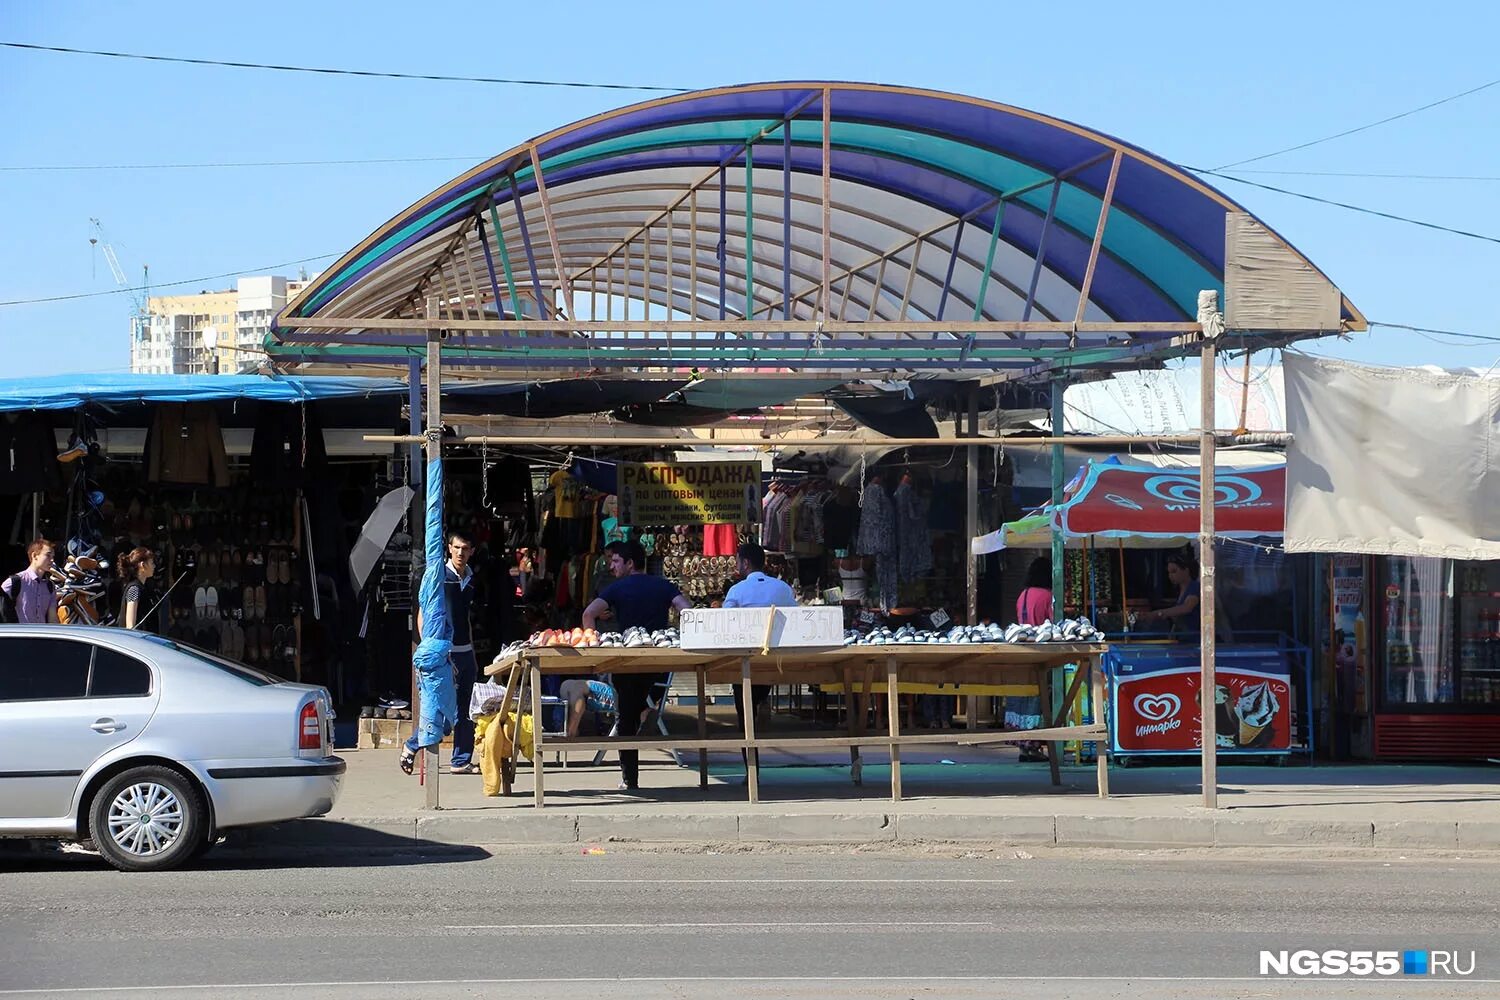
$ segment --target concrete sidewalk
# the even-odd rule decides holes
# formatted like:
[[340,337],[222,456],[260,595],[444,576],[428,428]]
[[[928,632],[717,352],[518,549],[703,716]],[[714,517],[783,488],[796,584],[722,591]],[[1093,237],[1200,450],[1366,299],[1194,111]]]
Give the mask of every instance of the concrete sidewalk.
[[1014,749],[937,748],[903,750],[904,801],[891,802],[885,755],[866,751],[862,786],[854,786],[834,755],[764,754],[760,804],[748,804],[738,755],[714,755],[709,788],[699,788],[696,768],[678,767],[663,753],[642,753],[641,792],[617,793],[615,764],[566,768],[547,764],[545,808],[533,808],[530,767],[523,764],[513,796],[486,798],[479,776],[441,775],[442,810],[428,811],[418,779],[400,774],[395,750],[341,751],[350,765],[341,799],[330,816],[248,833],[246,837],[332,848],[629,842],[700,845],[816,843],[868,844],[951,842],[1129,848],[1255,846],[1500,851],[1500,767],[1379,765],[1263,766],[1220,764],[1220,810],[1203,809],[1195,766],[1111,768],[1111,799],[1097,798],[1093,765],[1064,767],[1061,788],[1050,785],[1045,764],[1018,764]]

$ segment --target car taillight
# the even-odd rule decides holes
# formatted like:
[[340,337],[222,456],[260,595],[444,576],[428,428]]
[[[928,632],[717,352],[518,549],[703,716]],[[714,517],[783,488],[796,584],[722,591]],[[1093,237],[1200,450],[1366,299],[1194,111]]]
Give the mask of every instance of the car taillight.
[[311,702],[303,706],[300,714],[299,735],[299,750],[319,750],[322,745],[322,734],[321,723],[316,702]]

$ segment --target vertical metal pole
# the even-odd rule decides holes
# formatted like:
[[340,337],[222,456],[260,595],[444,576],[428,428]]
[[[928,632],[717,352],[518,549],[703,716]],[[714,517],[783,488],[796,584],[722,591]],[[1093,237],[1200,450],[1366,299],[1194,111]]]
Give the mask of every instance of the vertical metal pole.
[[[966,221],[960,217],[957,225],[952,248],[940,296],[937,312],[934,318],[938,320],[942,319],[950,292]],[[931,335],[933,340],[938,340],[939,333],[935,332]]]
[[748,319],[753,318],[754,306],[754,217],[753,194],[753,152],[752,145],[747,143],[745,150],[745,280],[746,286],[743,318]]
[[[726,305],[727,226],[727,177],[726,168],[721,165],[719,180],[719,236],[717,248],[717,258],[719,274],[718,293],[718,319],[723,320],[727,318]],[[723,339],[723,334],[720,330],[717,337]]]
[[477,220],[477,230],[483,253],[488,278],[497,313],[500,318],[505,317],[501,305],[502,299],[492,253],[489,246],[486,234],[483,216],[481,214]]
[[1047,211],[1038,240],[1038,245],[1032,274],[1023,311],[1022,322],[1028,321],[1032,315],[1040,274],[1044,264],[1047,239],[1054,218],[1062,180],[1054,181]]
[[[792,229],[792,201],[791,197],[792,175],[792,121],[788,120],[783,126],[783,252],[782,297],[784,319],[792,320],[791,284]],[[791,333],[783,333],[783,339],[791,340]]]
[[[413,491],[409,516],[413,543],[412,577],[411,586],[415,586],[418,554],[425,550],[414,542],[418,535],[418,526],[422,525],[425,509],[422,486],[425,479],[425,468],[422,445],[411,443],[408,447],[408,467],[407,484]],[[422,397],[422,358],[415,356],[408,358],[408,389],[409,433],[415,437],[421,436],[423,428]],[[410,698],[414,720],[420,718],[420,693],[414,668],[410,676]],[[410,619],[411,635],[410,652],[415,652],[417,613],[414,603]]]
[[521,303],[518,295],[511,261],[496,207],[492,202],[489,210],[491,222],[495,232],[497,246],[500,256],[502,269],[506,282],[512,314],[517,319],[521,318]]
[[1216,342],[1206,335],[1202,343],[1200,384],[1201,404],[1200,468],[1200,624],[1201,664],[1200,709],[1203,806],[1217,809],[1216,719],[1215,714],[1216,671],[1215,528],[1216,484],[1215,392]]
[[993,268],[999,238],[1002,226],[1005,202],[1003,195],[995,207],[995,212],[985,264],[976,298],[973,319],[978,320],[983,319],[985,302]]
[[[1051,546],[1053,603],[1052,616],[1053,621],[1061,621],[1065,616],[1064,538],[1054,517],[1051,528]],[[1051,502],[1054,508],[1062,504],[1064,480],[1064,448],[1060,443],[1051,446]],[[1064,434],[1064,402],[1065,384],[1060,378],[1051,382],[1051,434],[1055,437]]]
[[1122,155],[1121,151],[1116,151],[1112,160],[1109,174],[1092,243],[1075,316],[1075,323],[1082,323],[1085,312],[1111,206]]
[[[979,448],[972,445],[965,448],[967,473],[966,486],[965,548],[968,553],[966,578],[967,592],[967,612],[966,623],[972,625],[978,622],[977,594],[978,558],[973,555],[969,542],[978,535]],[[977,438],[978,418],[978,393],[970,392],[968,404],[968,436]]]
[[547,308],[545,299],[523,209],[521,194],[513,175],[510,179],[514,206],[517,216],[525,255],[528,265],[535,298],[539,315],[544,319],[551,319],[551,310]]
[[698,244],[698,222],[697,199],[698,193],[696,189],[691,193],[692,201],[690,212],[690,226],[689,239],[690,245],[689,268],[689,283],[690,317],[694,319],[698,318],[697,266],[699,249]]
[[824,88],[822,98],[822,154],[821,158],[822,180],[822,229],[821,314],[819,318],[826,323],[828,319],[830,288],[831,225],[831,89]]
[[[426,356],[427,368],[426,372],[427,398],[425,458],[429,464],[441,457],[442,428],[440,395],[441,359],[441,330],[429,330],[427,335]],[[426,747],[426,806],[431,809],[440,809],[439,773],[440,743]],[[444,490],[444,483],[428,481],[426,485],[428,493]],[[429,318],[435,318],[437,311],[437,302],[429,297],[427,307]],[[422,536],[425,544],[425,524]]]

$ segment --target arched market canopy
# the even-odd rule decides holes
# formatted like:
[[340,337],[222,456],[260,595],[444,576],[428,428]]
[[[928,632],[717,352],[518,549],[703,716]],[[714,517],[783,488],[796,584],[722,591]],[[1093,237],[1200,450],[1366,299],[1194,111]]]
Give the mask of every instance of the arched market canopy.
[[1063,368],[1120,367],[1182,351],[1195,339],[1198,292],[1226,289],[1226,233],[1250,231],[1256,252],[1324,295],[1323,319],[1246,332],[1278,334],[1278,342],[1365,327],[1362,315],[1296,250],[1228,198],[1169,162],[1115,138],[1069,122],[985,100],[918,89],[851,83],[770,83],[707,90],[633,105],[548,132],[476,167],[394,216],[310,284],[277,321],[270,350],[281,363],[403,364],[437,320],[452,332],[442,363],[519,371],[660,370],[691,365],[748,369],[1042,372]]

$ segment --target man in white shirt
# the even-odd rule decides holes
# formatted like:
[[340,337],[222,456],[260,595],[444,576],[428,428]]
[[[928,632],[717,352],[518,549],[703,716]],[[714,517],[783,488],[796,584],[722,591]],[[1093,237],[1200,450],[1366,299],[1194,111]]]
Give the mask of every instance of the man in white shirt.
[[[741,580],[730,588],[723,603],[724,608],[796,607],[797,601],[793,590],[786,582],[765,574],[765,551],[760,545],[748,542],[739,546],[737,553],[737,566]],[[758,714],[769,697],[771,685],[752,685],[753,710]],[[734,700],[740,731],[744,728],[744,707],[742,701],[741,687],[737,683],[734,687]]]

